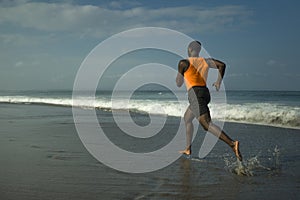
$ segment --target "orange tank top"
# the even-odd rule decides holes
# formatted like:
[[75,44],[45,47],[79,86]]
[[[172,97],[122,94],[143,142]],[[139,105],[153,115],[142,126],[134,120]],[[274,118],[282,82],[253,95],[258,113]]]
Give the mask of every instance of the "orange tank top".
[[185,83],[188,91],[191,88],[195,86],[206,86],[206,82],[208,73],[209,67],[207,63],[204,58],[200,57],[192,57],[188,58],[190,64],[188,68],[184,73]]

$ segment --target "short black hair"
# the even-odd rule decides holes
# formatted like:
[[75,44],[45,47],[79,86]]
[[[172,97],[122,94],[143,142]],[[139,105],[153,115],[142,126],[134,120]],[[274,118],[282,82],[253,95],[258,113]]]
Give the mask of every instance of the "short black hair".
[[200,42],[195,40],[196,41],[192,41],[188,46],[188,48],[189,48],[197,52],[200,52],[201,48],[201,43]]

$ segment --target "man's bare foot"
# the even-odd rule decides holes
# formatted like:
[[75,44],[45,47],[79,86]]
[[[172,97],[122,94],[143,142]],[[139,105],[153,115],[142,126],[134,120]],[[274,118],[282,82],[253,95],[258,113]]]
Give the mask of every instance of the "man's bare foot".
[[180,154],[191,155],[191,150],[189,149],[184,149],[186,150],[179,151]]
[[232,142],[234,143],[234,146],[232,147],[235,154],[237,158],[241,161],[242,161],[242,156],[239,150],[239,142],[237,141]]

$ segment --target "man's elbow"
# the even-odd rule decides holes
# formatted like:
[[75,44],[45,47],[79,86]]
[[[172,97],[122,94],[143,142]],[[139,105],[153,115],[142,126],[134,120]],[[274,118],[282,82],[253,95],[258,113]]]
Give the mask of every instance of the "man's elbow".
[[178,79],[176,79],[176,83],[177,87],[181,87],[183,85],[183,81]]
[[225,70],[226,68],[226,64],[224,63],[223,62],[220,66],[220,68]]
[[223,71],[224,72],[226,68],[226,64],[224,63],[220,63],[222,64],[219,64],[217,68],[218,68],[219,71]]
[[176,81],[176,83],[177,87],[181,87],[183,83],[178,81]]
[[177,87],[181,87],[183,84],[183,82],[184,80],[182,75],[178,73],[177,77],[176,78],[176,83]]

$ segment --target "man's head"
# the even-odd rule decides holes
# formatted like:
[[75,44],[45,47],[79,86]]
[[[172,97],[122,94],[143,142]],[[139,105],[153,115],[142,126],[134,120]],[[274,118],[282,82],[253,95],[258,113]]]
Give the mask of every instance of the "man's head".
[[201,49],[201,43],[198,41],[192,41],[188,46],[188,56],[191,57],[198,57]]

